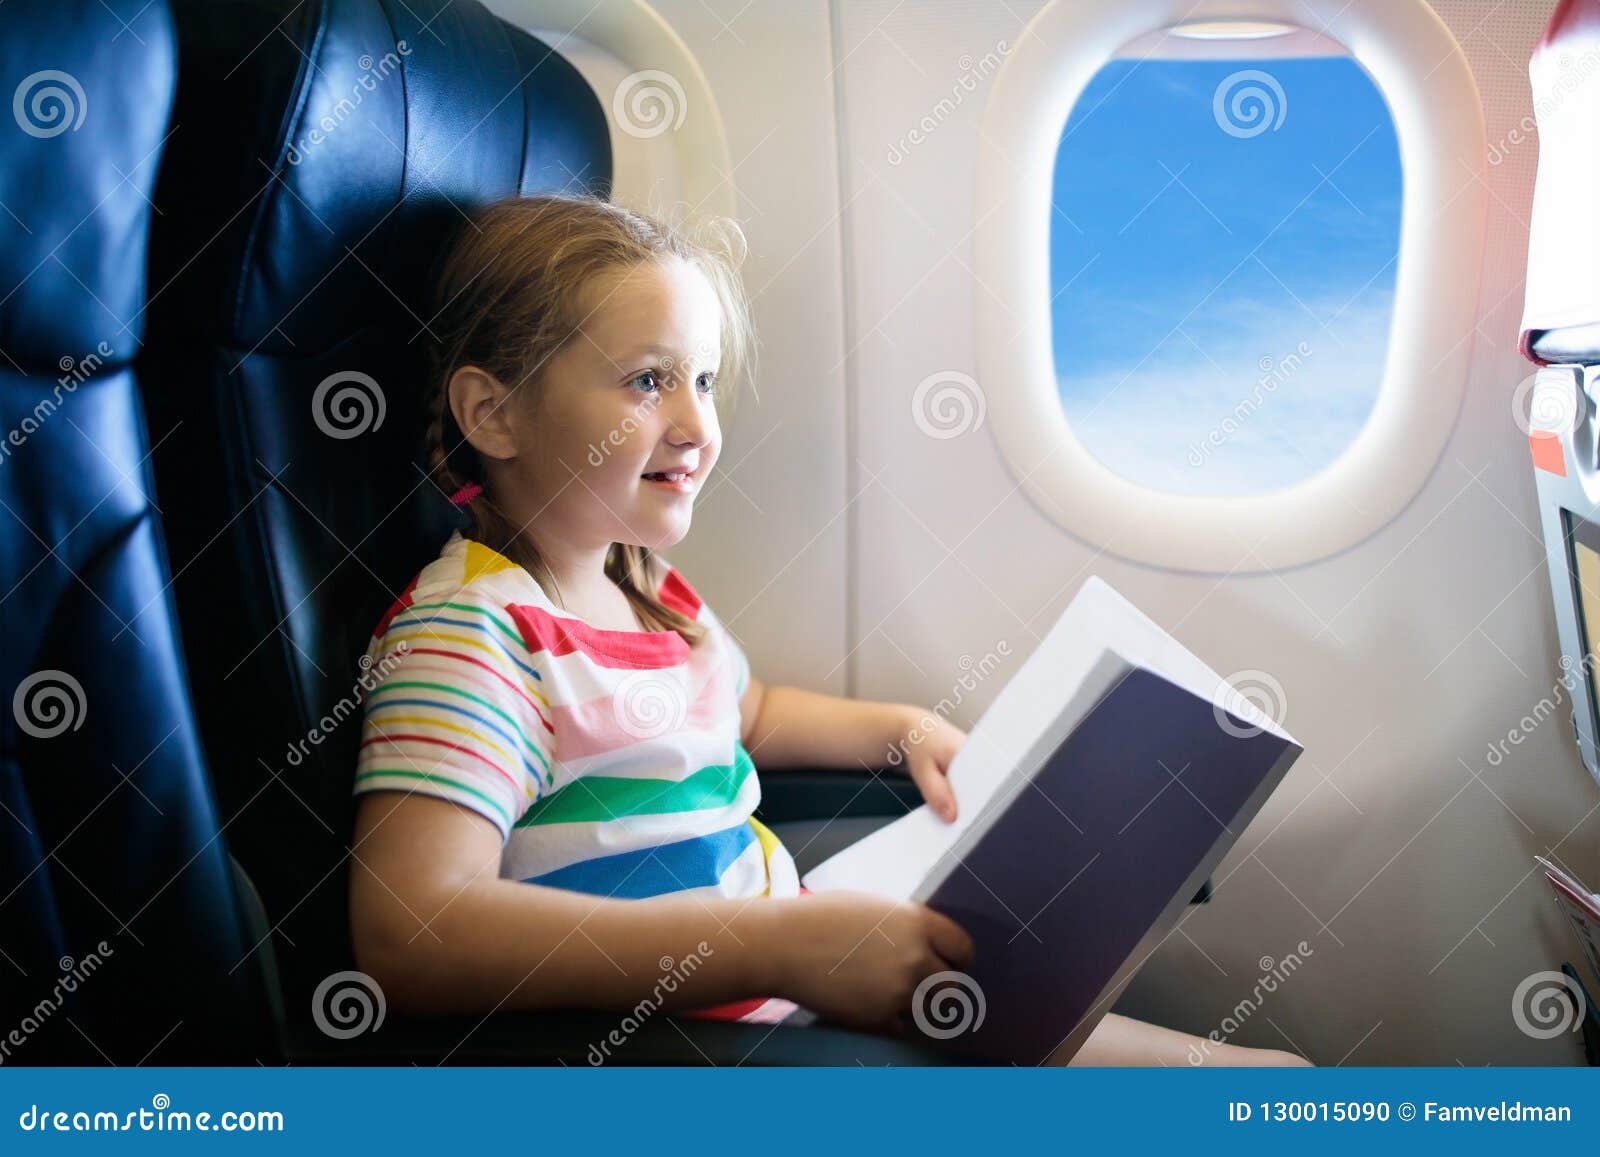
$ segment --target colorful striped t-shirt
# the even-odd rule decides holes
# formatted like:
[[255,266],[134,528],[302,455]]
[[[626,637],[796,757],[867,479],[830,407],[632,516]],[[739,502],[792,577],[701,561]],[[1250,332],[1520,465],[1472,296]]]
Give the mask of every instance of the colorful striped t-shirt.
[[669,893],[742,898],[799,894],[795,864],[777,838],[751,815],[761,796],[755,769],[740,740],[739,701],[749,681],[749,667],[742,649],[678,572],[659,558],[661,602],[710,627],[708,637],[692,650],[676,631],[601,630],[556,607],[526,569],[457,531],[379,621],[365,659],[378,682],[364,697],[364,723],[354,791],[389,789],[446,798],[490,819],[505,839],[501,877],[617,898],[645,898]]

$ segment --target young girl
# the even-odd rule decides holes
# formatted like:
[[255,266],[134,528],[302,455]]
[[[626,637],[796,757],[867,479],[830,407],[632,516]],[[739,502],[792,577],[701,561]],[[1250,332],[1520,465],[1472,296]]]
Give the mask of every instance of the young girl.
[[[737,229],[706,242],[603,200],[537,196],[501,202],[480,213],[449,255],[441,278],[428,457],[434,480],[469,519],[378,622],[367,658],[382,679],[365,699],[351,896],[356,958],[395,1006],[416,1013],[572,1006],[631,1010],[646,1000],[689,1015],[774,1021],[801,1005],[837,1022],[871,1031],[902,1027],[917,984],[931,973],[968,966],[973,946],[962,928],[925,906],[857,894],[802,895],[790,853],[752,814],[761,796],[752,756],[770,773],[792,766],[883,767],[894,748],[926,801],[948,820],[956,807],[944,774],[965,733],[914,705],[851,701],[756,680],[738,643],[686,579],[656,553],[681,541],[722,448],[717,403],[744,374],[753,345]],[[1108,1014],[1075,1059],[1077,1064],[1304,1063],[1289,1054],[1235,1048]]]

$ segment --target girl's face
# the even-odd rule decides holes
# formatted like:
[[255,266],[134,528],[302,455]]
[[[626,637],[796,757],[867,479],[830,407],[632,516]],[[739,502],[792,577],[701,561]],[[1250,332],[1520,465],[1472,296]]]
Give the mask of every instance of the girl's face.
[[518,447],[511,482],[519,492],[538,541],[555,534],[575,546],[600,547],[619,542],[659,549],[678,543],[690,528],[693,504],[720,453],[721,435],[714,400],[720,357],[721,306],[707,278],[692,265],[677,258],[638,266],[601,281],[584,294],[581,329],[545,364],[533,404],[519,407],[515,420]]

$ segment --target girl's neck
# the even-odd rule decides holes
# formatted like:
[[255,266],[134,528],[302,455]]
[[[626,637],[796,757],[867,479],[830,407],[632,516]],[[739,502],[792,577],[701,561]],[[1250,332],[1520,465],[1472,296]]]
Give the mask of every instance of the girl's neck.
[[567,543],[546,541],[541,542],[524,531],[524,538],[530,550],[539,560],[553,587],[548,593],[560,607],[592,624],[623,630],[637,630],[640,624],[627,597],[606,572],[604,567],[612,544],[595,547],[580,547]]
[[523,532],[532,553],[540,559],[549,575],[563,592],[582,597],[614,586],[604,570],[610,548],[609,544],[597,547],[574,547],[569,544],[536,541]]

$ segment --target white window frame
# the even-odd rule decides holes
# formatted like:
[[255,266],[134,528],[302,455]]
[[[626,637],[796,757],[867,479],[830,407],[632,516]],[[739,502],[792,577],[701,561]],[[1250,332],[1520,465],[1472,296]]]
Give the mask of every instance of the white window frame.
[[[1097,5],[1054,0],[1032,19],[996,76],[982,126],[976,205],[977,322],[978,366],[991,428],[1019,484],[1047,516],[1094,547],[1129,559],[1179,570],[1220,573],[1257,572],[1301,565],[1353,546],[1389,522],[1415,497],[1434,467],[1453,430],[1467,380],[1477,308],[1486,211],[1486,136],[1477,86],[1457,42],[1424,0],[1154,0],[1136,5]],[[1243,496],[1186,495],[1139,485],[1102,464],[1077,438],[1060,403],[1054,357],[1049,245],[1055,161],[1067,118],[1090,78],[1134,38],[1178,23],[1227,18],[1274,20],[1311,28],[1341,43],[1372,77],[1392,114],[1402,163],[1402,212],[1390,335],[1382,380],[1369,419],[1342,454],[1317,473],[1287,488]]]
[[[732,179],[733,167],[721,113],[703,69],[677,31],[645,0],[486,0],[486,7],[503,19],[538,37],[572,64],[587,80],[605,110],[612,149],[613,175],[611,201],[648,212],[665,212],[684,202],[698,214],[732,217],[737,213],[738,195]],[[618,107],[627,105],[631,95],[645,100],[639,115],[652,118],[635,132],[619,122]]]

